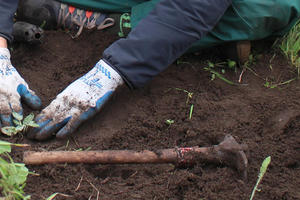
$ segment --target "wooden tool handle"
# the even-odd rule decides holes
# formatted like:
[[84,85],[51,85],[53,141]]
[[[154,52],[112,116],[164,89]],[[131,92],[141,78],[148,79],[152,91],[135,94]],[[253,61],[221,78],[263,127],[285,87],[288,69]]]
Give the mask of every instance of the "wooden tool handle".
[[23,158],[25,164],[30,164],[34,165],[54,163],[85,163],[114,164],[137,163],[168,163],[177,161],[177,152],[173,149],[167,149],[155,152],[146,150],[140,152],[128,150],[117,150],[95,151],[63,151],[41,152],[26,151]]
[[42,152],[38,152],[28,151],[24,153],[23,160],[24,163],[34,165],[56,163],[78,163],[111,164],[146,163],[188,163],[195,162],[194,157],[196,156],[198,160],[200,154],[201,159],[206,160],[214,159],[209,153],[209,147],[188,147],[184,148],[180,148],[166,149],[154,151],[145,150],[143,151],[121,150],[114,150],[92,151],[60,151]]

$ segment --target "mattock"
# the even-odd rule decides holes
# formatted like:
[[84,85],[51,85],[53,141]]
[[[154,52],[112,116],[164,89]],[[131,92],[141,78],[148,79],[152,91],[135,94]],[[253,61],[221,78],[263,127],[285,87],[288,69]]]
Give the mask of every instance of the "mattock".
[[145,150],[141,151],[125,150],[113,150],[91,151],[58,151],[40,152],[28,151],[24,152],[23,159],[24,163],[28,165],[35,165],[57,163],[78,163],[101,164],[131,164],[154,163],[172,163],[176,165],[185,164],[194,164],[200,162],[207,162],[211,163],[224,164],[238,170],[237,171],[242,175],[243,180],[247,180],[247,171],[248,161],[244,151],[247,150],[247,145],[239,144],[236,141],[231,135],[227,135],[221,143],[208,147],[186,147],[180,148],[164,149],[153,151]]

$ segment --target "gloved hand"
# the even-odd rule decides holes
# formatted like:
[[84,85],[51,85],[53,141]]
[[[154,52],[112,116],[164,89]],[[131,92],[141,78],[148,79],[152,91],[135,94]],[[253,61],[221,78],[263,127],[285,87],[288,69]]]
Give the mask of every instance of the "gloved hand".
[[43,140],[55,135],[59,138],[65,137],[74,131],[81,123],[95,115],[103,106],[118,86],[122,85],[123,81],[119,74],[106,63],[102,60],[100,60],[93,69],[83,76],[72,83],[53,100],[36,118],[36,122],[41,126],[30,130],[26,136],[32,139]]
[[8,126],[12,125],[12,115],[11,115],[13,111],[22,114],[22,108],[20,100],[22,99],[26,103],[33,109],[39,109],[41,106],[41,102],[40,98],[35,95],[35,93],[28,88],[28,85],[12,65],[10,59],[10,51],[6,48],[0,48],[0,121],[1,119],[0,127]]

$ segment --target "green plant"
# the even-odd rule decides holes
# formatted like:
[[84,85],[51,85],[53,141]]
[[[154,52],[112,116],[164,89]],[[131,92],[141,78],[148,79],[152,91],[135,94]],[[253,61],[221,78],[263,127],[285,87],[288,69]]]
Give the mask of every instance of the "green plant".
[[[211,74],[211,80],[215,80],[216,77],[222,80],[231,85],[235,85],[235,83],[234,83],[223,76],[222,74],[225,74],[225,69],[223,69],[227,66],[230,69],[236,69],[236,62],[231,60],[227,60],[226,62],[213,63],[210,61],[208,61],[208,63],[207,67],[204,67],[205,72],[206,71],[209,71]],[[221,73],[217,72],[216,69],[217,67],[221,68]]]
[[[182,91],[188,94],[187,95],[186,106],[188,104],[190,99],[192,99],[193,95],[193,93],[183,89],[179,88],[174,88],[177,90]],[[189,114],[189,119],[193,118],[192,117],[193,110],[194,106],[195,105],[191,104]]]
[[256,55],[250,54],[247,61],[243,64],[243,68],[247,68],[248,69],[253,65],[255,65],[258,58],[259,56],[260,58],[260,55]]
[[192,117],[194,107],[193,103],[190,108],[189,117],[190,120]]
[[43,20],[43,21],[39,27],[43,29],[46,25],[47,21],[46,23],[46,20]]
[[296,67],[297,71],[298,77],[300,77],[300,36],[300,21],[298,21],[292,29],[283,37],[279,46],[284,55],[289,59],[292,65]]
[[174,123],[175,123],[175,121],[170,119],[167,119],[165,122],[166,124],[170,126],[171,125]]
[[55,192],[57,193],[54,193],[47,198],[46,200],[51,200],[55,199],[56,196],[71,197],[71,195],[70,195],[59,193]]
[[208,67],[211,68],[219,67],[222,68],[228,67],[230,69],[235,69],[237,65],[235,61],[229,59],[226,61],[215,63],[214,63],[210,61],[208,61]]
[[16,112],[12,112],[13,120],[13,124],[14,122],[15,126],[10,126],[2,127],[1,129],[2,133],[9,136],[16,135],[17,133],[26,131],[28,127],[39,127],[39,125],[38,124],[34,122],[34,114],[32,113],[27,116],[23,119],[23,115],[19,114]]
[[[252,69],[251,66],[255,64],[257,60],[260,55],[253,56],[252,53],[249,57],[249,58],[243,65],[243,70],[238,81],[241,82],[241,77],[246,70],[248,70],[253,74],[264,81],[264,86],[267,88],[273,89],[278,87],[281,86],[286,85],[297,79],[298,78],[293,78],[288,80],[279,82],[280,81],[276,81],[274,77],[266,77],[266,78],[261,76]],[[273,70],[272,64],[271,63],[274,59],[277,56],[274,53],[270,60],[270,64],[269,66],[270,70]]]
[[267,170],[268,166],[269,165],[271,161],[271,157],[269,156],[266,158],[265,158],[261,166],[259,176],[258,174],[258,178],[255,186],[252,192],[250,199],[251,200],[253,199],[256,191],[261,191],[258,188],[258,186]]
[[192,69],[196,70],[195,66],[190,62],[189,61],[185,61],[185,58],[181,57],[180,58],[176,60],[176,65],[183,65],[181,64],[185,65],[189,65]]
[[74,149],[74,151],[89,151],[93,148],[91,147],[87,147],[86,149],[82,148]]
[[187,64],[191,65],[191,63],[187,61],[184,61],[180,59],[177,59],[176,62],[177,65],[183,64]]
[[188,91],[184,89],[178,88],[174,88],[177,90],[182,91],[186,93],[187,93],[187,97],[186,104],[188,104],[190,99],[192,99],[193,93]]
[[14,144],[0,140],[0,172],[1,176],[0,181],[1,195],[2,193],[3,197],[0,197],[1,200],[26,200],[30,199],[30,195],[25,195],[24,191],[22,190],[24,189],[29,172],[24,163],[15,163],[9,154],[11,151],[11,145],[16,146],[23,147],[28,145],[16,144]]
[[272,88],[270,89],[276,88],[280,86],[286,85],[290,83],[295,80],[297,79],[295,78],[293,78],[289,80],[283,82],[277,83],[273,83],[273,82],[268,80],[268,78],[266,78],[264,86],[268,88]]
[[46,200],[52,200],[59,194],[57,193],[53,193],[53,194],[49,196]]
[[222,80],[231,85],[235,85],[236,84],[226,78],[221,74],[214,70],[213,70],[210,68],[205,67],[204,70],[209,71],[211,74],[211,80],[215,80],[216,76],[217,77]]

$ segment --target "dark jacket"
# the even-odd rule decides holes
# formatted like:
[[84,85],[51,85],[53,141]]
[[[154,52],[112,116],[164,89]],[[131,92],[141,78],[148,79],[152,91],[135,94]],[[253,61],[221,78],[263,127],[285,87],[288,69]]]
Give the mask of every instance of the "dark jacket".
[[0,36],[4,37],[5,38],[10,42],[12,41],[12,36],[13,22],[13,18],[17,8],[18,4],[18,0],[0,0]]

